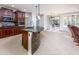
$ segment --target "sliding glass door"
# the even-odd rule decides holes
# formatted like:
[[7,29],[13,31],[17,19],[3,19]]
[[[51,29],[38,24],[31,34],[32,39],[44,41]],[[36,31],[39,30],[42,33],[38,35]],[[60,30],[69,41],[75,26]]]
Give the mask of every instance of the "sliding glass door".
[[76,16],[74,15],[72,15],[71,21],[72,25],[76,25]]
[[65,26],[70,25],[76,25],[76,16],[74,15],[70,15],[68,16],[64,16],[64,24]]
[[63,18],[64,22],[64,26],[68,26],[66,25],[70,24],[69,16],[64,16]]
[[79,27],[79,15],[75,15],[77,16],[74,18],[76,18],[76,22],[75,22],[77,27],[78,25]]

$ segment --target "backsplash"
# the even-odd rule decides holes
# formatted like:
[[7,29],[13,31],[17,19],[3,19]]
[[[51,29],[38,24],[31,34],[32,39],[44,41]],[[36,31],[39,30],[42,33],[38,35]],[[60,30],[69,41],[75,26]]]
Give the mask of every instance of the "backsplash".
[[1,22],[0,25],[0,27],[12,26],[15,26],[15,23],[11,22]]

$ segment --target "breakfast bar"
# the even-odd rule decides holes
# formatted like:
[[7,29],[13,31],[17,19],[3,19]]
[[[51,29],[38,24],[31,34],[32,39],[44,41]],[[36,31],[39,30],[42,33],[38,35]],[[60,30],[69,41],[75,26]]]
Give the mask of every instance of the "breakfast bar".
[[43,27],[35,27],[37,28],[32,27],[28,27],[24,29],[23,30],[27,32],[28,32],[28,43],[29,47],[28,45],[28,51],[29,53],[27,54],[31,53],[32,54],[39,48],[40,42],[40,32],[43,31]]

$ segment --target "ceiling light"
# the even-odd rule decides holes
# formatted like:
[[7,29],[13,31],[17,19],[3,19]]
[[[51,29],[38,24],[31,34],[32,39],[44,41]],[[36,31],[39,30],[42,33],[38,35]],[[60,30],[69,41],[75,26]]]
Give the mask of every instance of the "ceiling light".
[[23,11],[26,11],[26,9],[23,9]]
[[15,5],[10,5],[13,7],[15,7]]

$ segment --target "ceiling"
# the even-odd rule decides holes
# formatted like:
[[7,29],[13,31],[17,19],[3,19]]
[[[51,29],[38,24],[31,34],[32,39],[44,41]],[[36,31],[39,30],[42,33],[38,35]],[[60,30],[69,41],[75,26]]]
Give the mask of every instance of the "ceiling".
[[[43,14],[49,14],[47,15],[54,14],[59,14],[71,12],[78,12],[79,10],[79,4],[40,4],[40,12]],[[10,7],[21,10],[27,12],[32,12],[35,5],[36,4],[6,4],[8,5],[1,4],[1,6],[5,6],[8,7],[6,6]],[[14,5],[13,7],[11,6]]]
[[[34,5],[35,4],[1,4],[1,6],[2,6],[15,9],[22,10],[20,11],[26,11],[24,12],[28,11],[26,12],[31,12]],[[25,9],[26,10],[24,10],[24,9]]]
[[59,14],[72,12],[78,12],[79,10],[79,4],[51,4],[47,5],[41,5],[41,7],[42,13],[53,14]]

